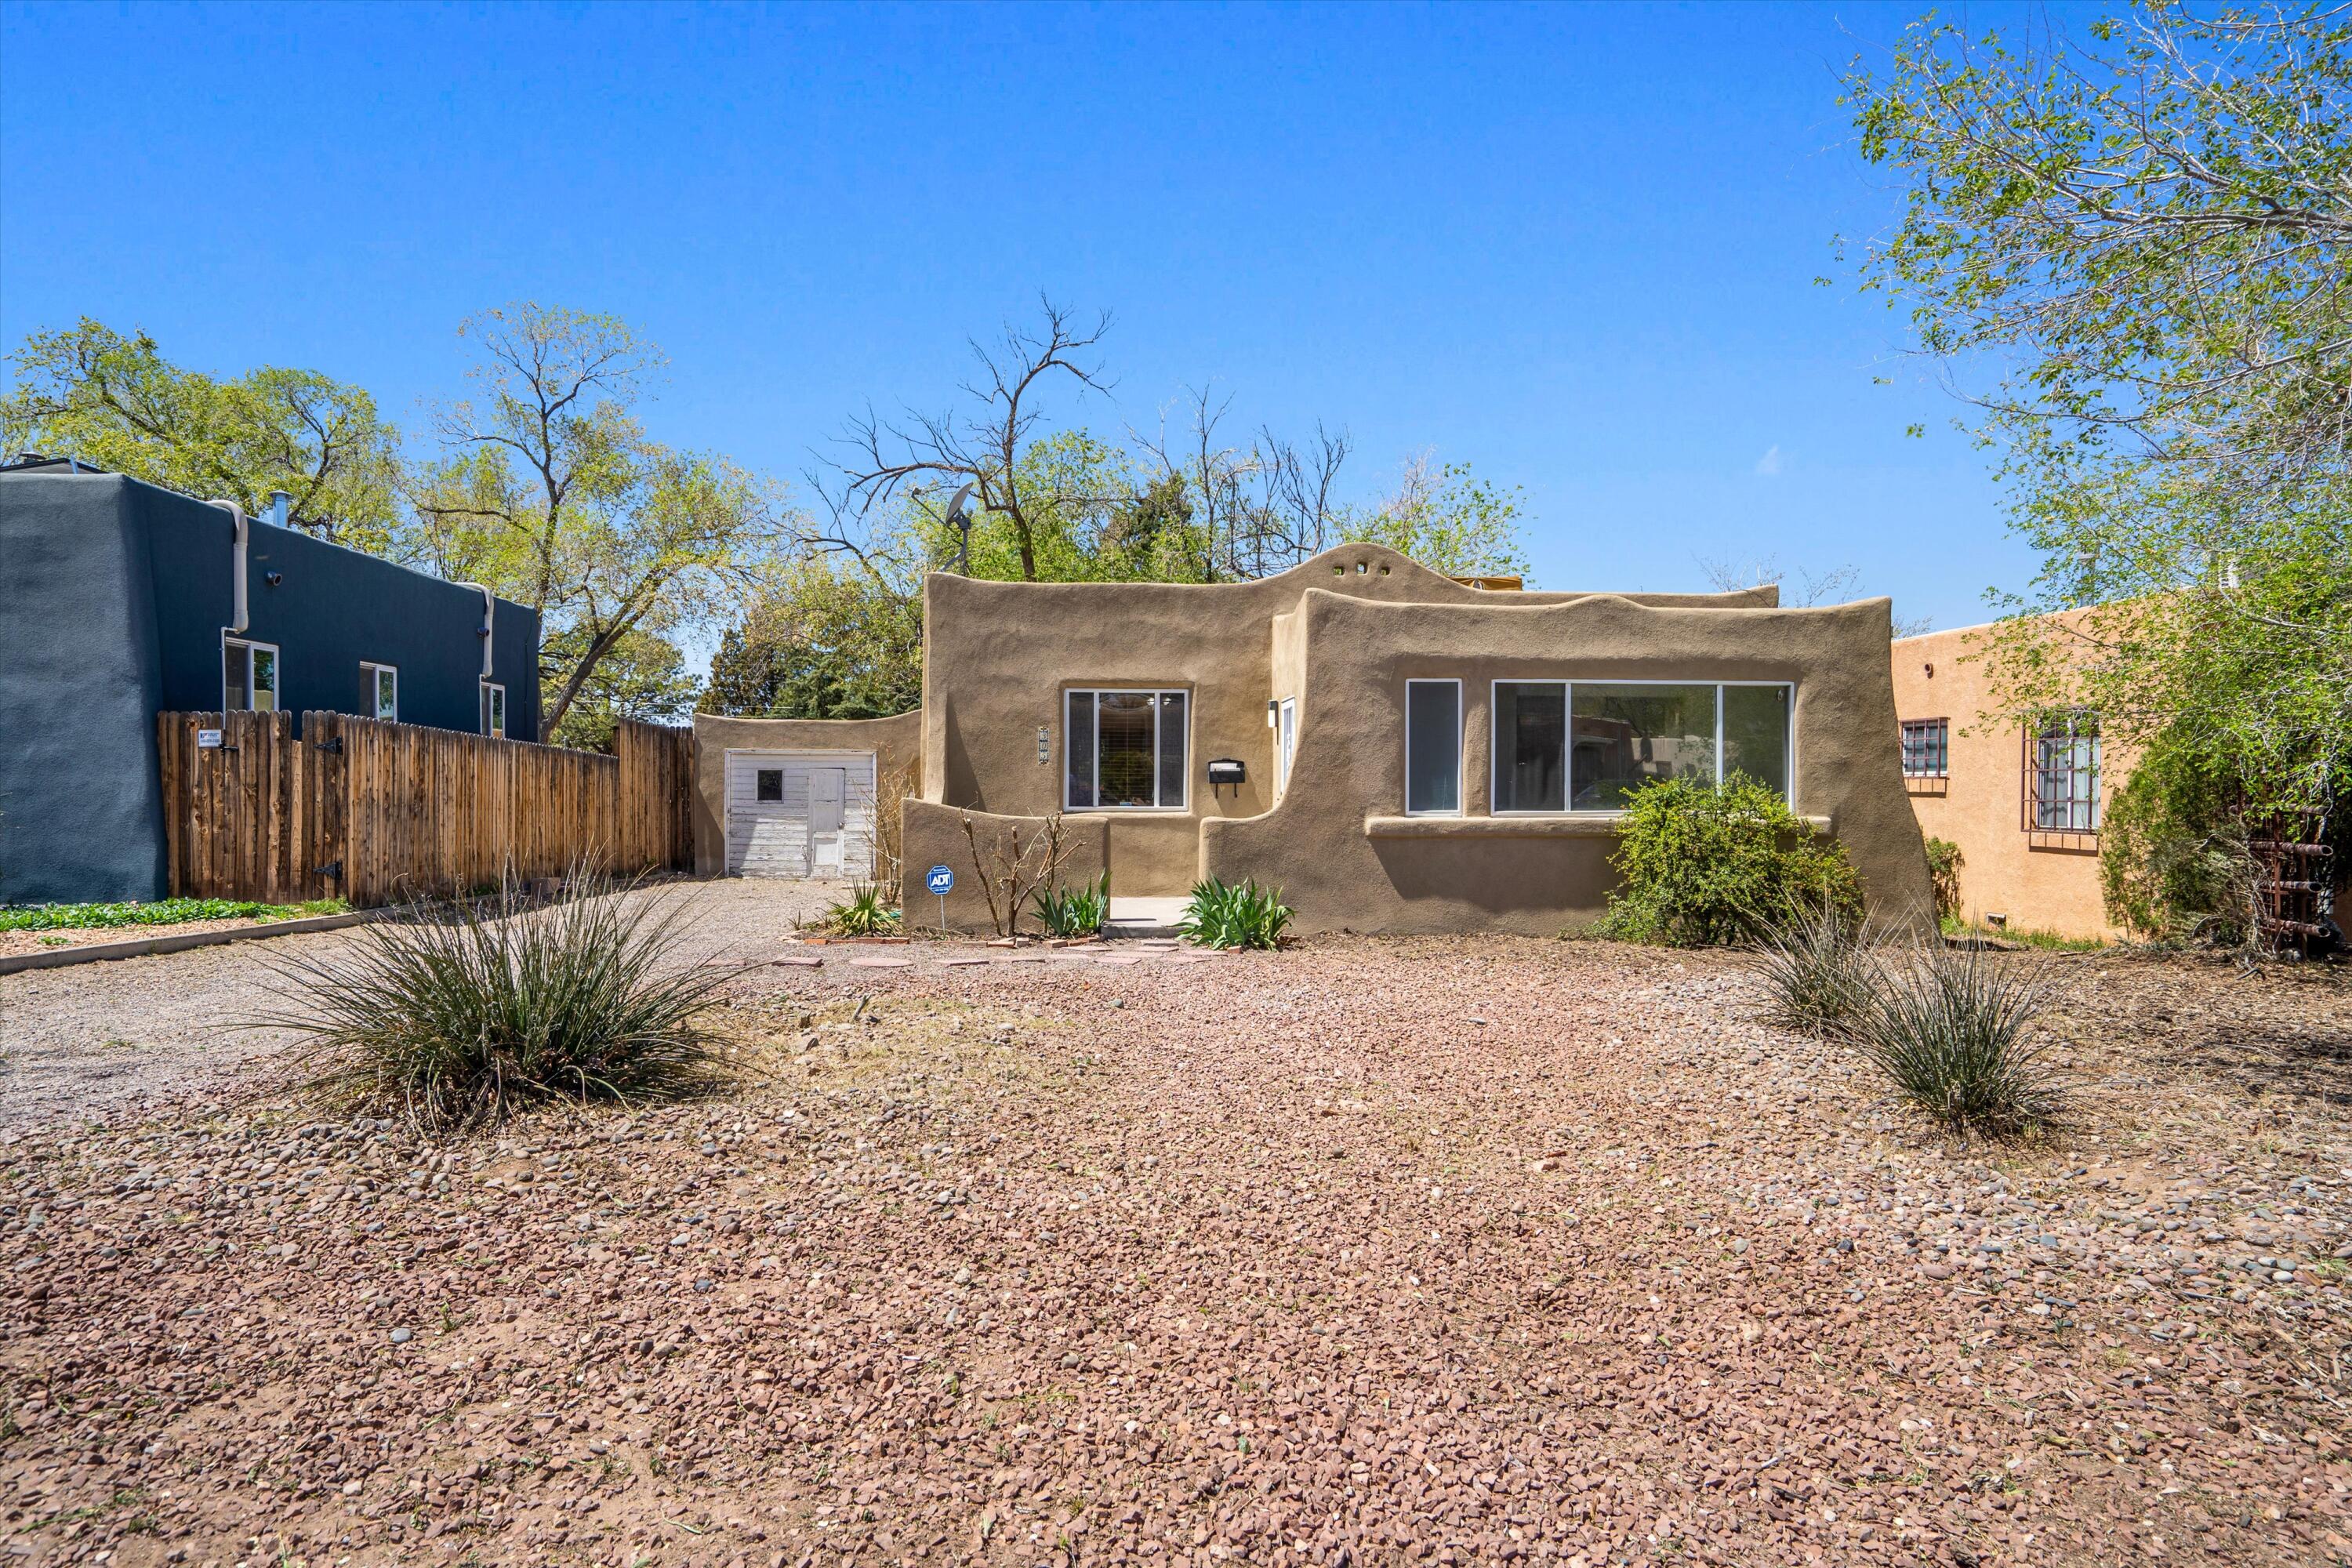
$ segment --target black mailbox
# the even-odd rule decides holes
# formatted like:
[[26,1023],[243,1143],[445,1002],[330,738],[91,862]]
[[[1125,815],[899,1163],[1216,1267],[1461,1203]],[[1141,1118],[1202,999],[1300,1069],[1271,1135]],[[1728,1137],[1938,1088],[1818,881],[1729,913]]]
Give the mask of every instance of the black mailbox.
[[1246,781],[1245,765],[1241,760],[1230,758],[1211,759],[1206,765],[1207,778],[1213,791],[1227,786],[1232,786],[1237,789]]

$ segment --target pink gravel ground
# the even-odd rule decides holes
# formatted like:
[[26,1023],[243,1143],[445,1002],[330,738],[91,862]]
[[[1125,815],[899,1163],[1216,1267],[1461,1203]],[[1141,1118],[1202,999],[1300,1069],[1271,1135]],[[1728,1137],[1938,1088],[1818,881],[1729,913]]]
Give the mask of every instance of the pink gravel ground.
[[0,1260],[0,1498],[17,1558],[125,1563],[2308,1563],[2347,1560],[2346,1292],[2352,1131],[2343,982],[2102,958],[2067,961],[2062,1048],[2079,1082],[2076,1121],[2057,1142],[2009,1151],[1952,1149],[1840,1050],[1761,1026],[1730,962],[1586,944],[1344,940],[1280,954],[1109,966],[1082,955],[950,968],[973,950],[913,947],[908,969],[757,967],[730,983],[727,1028],[765,1080],[726,1098],[635,1114],[542,1115],[472,1143],[428,1147],[265,1088],[236,1109],[10,1134]]

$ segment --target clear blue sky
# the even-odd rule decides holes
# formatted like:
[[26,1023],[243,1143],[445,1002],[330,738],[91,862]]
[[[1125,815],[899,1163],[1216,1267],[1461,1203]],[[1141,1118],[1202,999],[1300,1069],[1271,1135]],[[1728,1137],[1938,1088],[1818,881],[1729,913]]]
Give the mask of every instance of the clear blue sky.
[[1234,418],[1298,432],[1320,417],[1357,438],[1356,489],[1369,495],[1422,447],[1526,490],[1536,580],[1547,587],[1697,587],[1701,556],[1859,567],[1863,587],[1946,626],[1985,619],[1984,589],[2023,585],[2032,560],[2006,533],[1984,457],[1948,427],[1958,407],[1902,352],[1904,323],[1832,260],[1832,237],[1884,227],[1897,195],[1861,163],[1836,100],[1839,65],[1894,36],[1910,5],[1471,8],[793,8],[6,5],[0,13],[0,338],[93,317],[150,331],[179,363],[228,374],[262,363],[310,366],[369,386],[396,418],[459,384],[461,318],[517,297],[617,312],[665,346],[673,365],[649,419],[656,435],[795,477],[853,410],[944,405],[967,363],[964,339],[1028,312],[1040,289],[1078,310],[1112,309],[1116,403],[1062,411],[1113,433],[1202,381],[1234,395]]

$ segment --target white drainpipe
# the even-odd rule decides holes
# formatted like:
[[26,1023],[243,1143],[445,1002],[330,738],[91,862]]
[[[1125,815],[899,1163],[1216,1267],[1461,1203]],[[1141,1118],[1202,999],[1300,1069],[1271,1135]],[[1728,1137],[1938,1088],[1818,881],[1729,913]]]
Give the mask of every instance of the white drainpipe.
[[483,601],[483,623],[478,634],[482,639],[482,662],[481,679],[487,683],[493,676],[493,636],[496,596],[488,586],[473,582],[459,582],[456,585],[473,588],[481,594]]
[[227,510],[233,518],[233,547],[232,551],[233,593],[232,624],[226,630],[233,635],[245,633],[248,626],[248,569],[249,521],[238,503],[231,500],[215,499],[208,503]]

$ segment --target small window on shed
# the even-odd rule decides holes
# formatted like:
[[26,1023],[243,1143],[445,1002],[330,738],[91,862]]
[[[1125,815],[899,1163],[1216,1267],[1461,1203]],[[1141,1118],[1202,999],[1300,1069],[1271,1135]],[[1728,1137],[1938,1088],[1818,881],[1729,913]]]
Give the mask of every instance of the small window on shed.
[[781,803],[783,797],[782,781],[783,770],[778,769],[757,769],[756,786],[756,799],[760,802]]
[[484,734],[496,738],[503,738],[507,731],[506,689],[501,683],[483,682],[481,686],[482,725]]

